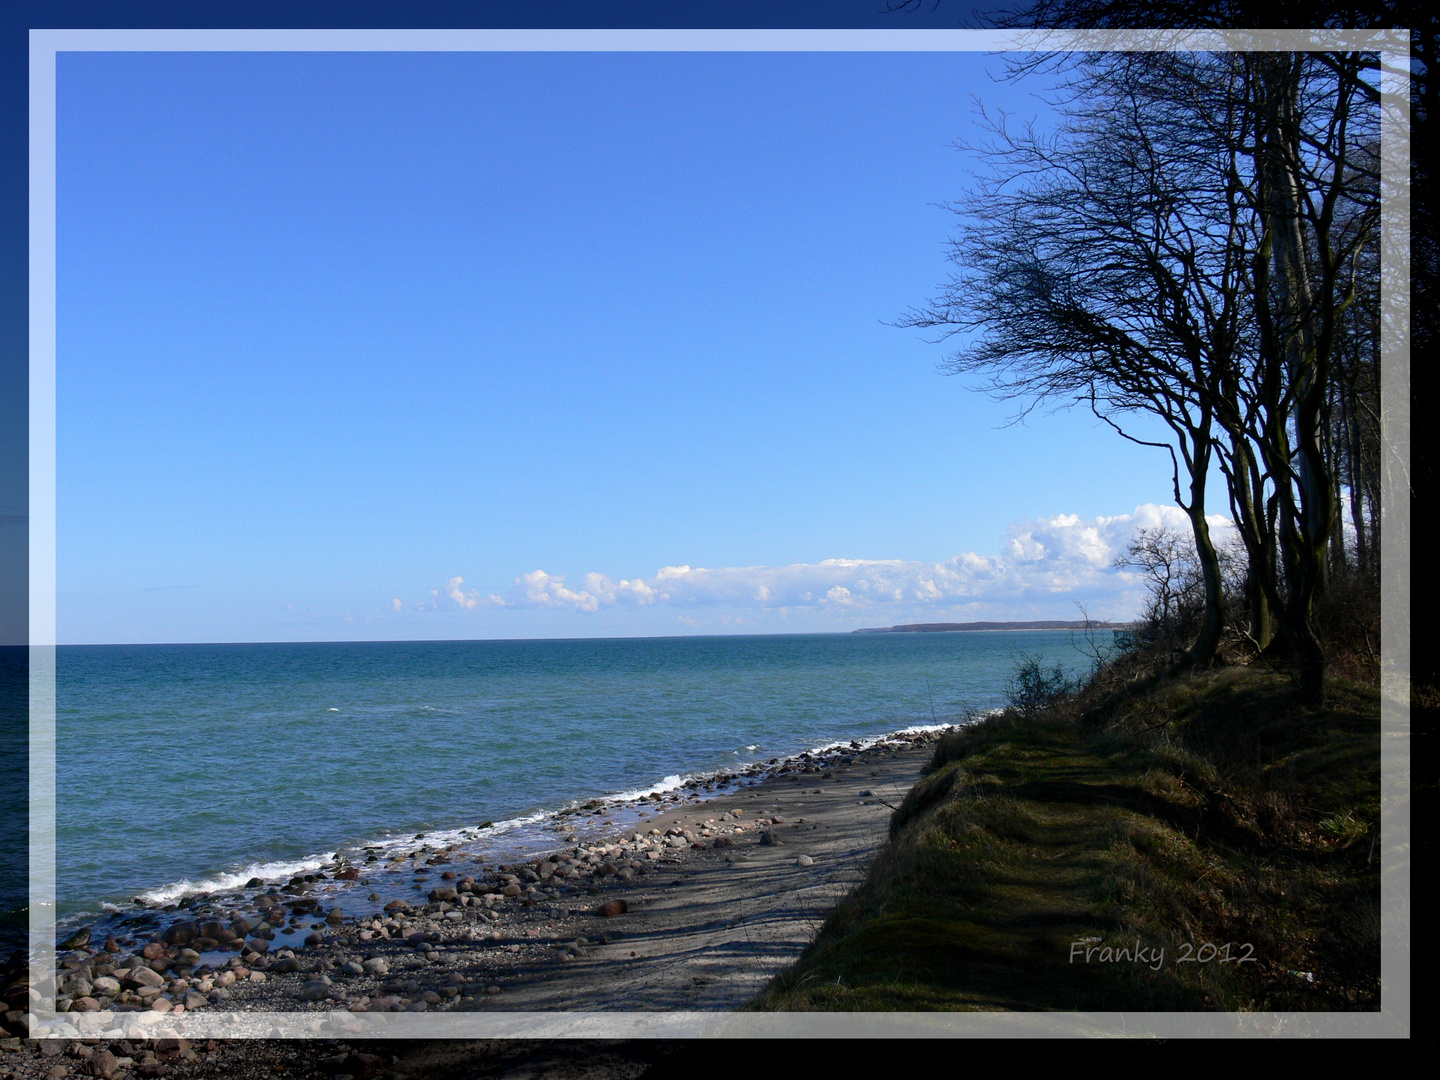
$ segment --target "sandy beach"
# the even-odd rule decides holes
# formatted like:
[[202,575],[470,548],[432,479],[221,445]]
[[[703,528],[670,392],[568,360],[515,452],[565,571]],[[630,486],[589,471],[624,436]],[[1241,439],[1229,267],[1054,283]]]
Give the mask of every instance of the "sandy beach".
[[814,772],[777,773],[739,793],[667,810],[649,825],[663,835],[680,829],[696,838],[695,846],[677,846],[662,854],[644,880],[604,889],[604,899],[624,901],[628,912],[613,917],[579,916],[546,921],[524,932],[553,950],[565,949],[582,936],[587,942],[573,959],[515,967],[505,979],[507,1009],[718,1010],[740,1008],[806,946],[832,906],[863,877],[872,854],[884,841],[891,807],[899,803],[927,760],[928,735],[878,745],[842,765],[838,755],[814,762]]

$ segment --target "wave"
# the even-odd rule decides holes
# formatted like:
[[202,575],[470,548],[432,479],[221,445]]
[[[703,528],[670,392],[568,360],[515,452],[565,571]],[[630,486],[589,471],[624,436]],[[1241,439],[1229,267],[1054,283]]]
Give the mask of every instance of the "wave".
[[660,781],[647,787],[634,789],[618,794],[606,796],[604,801],[611,803],[635,802],[655,794],[663,795],[682,788],[688,780],[699,778],[693,774],[684,776],[677,774],[672,774]]
[[184,878],[160,887],[137,894],[137,899],[148,905],[163,905],[174,903],[183,897],[204,893],[235,891],[244,887],[250,879],[258,878],[263,881],[286,880],[295,875],[314,871],[332,861],[332,856],[314,855],[298,859],[255,863],[239,870],[223,872],[196,880]]
[[[505,857],[528,858],[552,847],[554,838],[546,837],[540,828],[561,821],[563,832],[576,825],[566,819],[582,808],[604,813],[626,808],[638,810],[654,796],[664,796],[689,788],[701,799],[707,796],[699,790],[717,784],[722,788],[733,782],[747,782],[809,759],[841,752],[857,753],[905,736],[930,733],[958,726],[955,722],[915,725],[868,737],[838,740],[772,759],[774,763],[749,762],[688,773],[673,773],[651,784],[593,798],[576,799],[562,807],[538,810],[496,822],[436,829],[417,828],[415,834],[382,836],[333,849],[334,854],[315,854],[299,858],[256,862],[235,870],[194,878],[184,878],[138,894],[135,899],[145,907],[163,907],[200,894],[240,893],[251,880],[258,879],[267,886],[289,880],[292,876],[318,871],[343,856],[354,862],[375,855],[376,861],[401,859],[424,852],[480,843],[503,848],[506,837],[514,848]],[[98,905],[105,916],[123,914],[129,908],[105,902]],[[61,926],[73,924],[96,912],[72,913],[58,921]],[[593,822],[610,828],[614,821]]]

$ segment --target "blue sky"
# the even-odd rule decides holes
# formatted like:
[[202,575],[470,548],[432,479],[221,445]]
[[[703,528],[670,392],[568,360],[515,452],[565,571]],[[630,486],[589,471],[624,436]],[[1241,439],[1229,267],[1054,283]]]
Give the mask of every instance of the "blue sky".
[[836,630],[940,619],[1074,617],[1077,599],[1095,616],[1128,617],[1138,604],[1138,583],[1106,568],[1135,527],[1170,516],[1168,461],[1074,412],[1003,426],[1013,409],[936,372],[943,348],[889,324],[936,292],[957,218],[939,205],[962,194],[968,161],[952,142],[975,135],[975,104],[1043,114],[1037,86],[994,82],[1002,60],[978,54],[122,54],[62,54],[58,70],[58,611],[61,642],[513,637]]

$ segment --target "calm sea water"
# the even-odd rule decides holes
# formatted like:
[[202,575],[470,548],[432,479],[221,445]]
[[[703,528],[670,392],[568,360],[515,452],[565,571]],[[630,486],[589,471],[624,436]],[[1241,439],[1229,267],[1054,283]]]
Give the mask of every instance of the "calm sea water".
[[1005,684],[1022,651],[1078,671],[1085,663],[1066,631],[451,642],[110,646],[61,647],[57,657],[58,914],[70,924],[137,896],[162,903],[190,890],[234,887],[252,875],[279,878],[362,844],[496,823],[477,835],[499,846],[539,842],[538,826],[548,812],[588,798],[637,794],[826,744],[955,719],[965,711],[1002,705]]

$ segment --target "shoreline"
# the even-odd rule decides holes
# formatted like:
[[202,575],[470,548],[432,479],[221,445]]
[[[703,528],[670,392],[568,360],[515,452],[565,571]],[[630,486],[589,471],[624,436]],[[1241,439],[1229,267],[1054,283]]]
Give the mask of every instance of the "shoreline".
[[[709,769],[668,775],[650,784],[623,791],[574,798],[565,803],[522,812],[510,818],[468,826],[423,827],[411,837],[401,829],[364,842],[342,843],[330,852],[248,862],[243,870],[218,870],[135,891],[129,901],[101,900],[59,918],[54,925],[58,954],[71,936],[90,932],[97,942],[113,935],[120,943],[164,931],[172,922],[251,901],[258,892],[304,883],[308,894],[342,906],[347,914],[380,913],[383,904],[396,898],[412,899],[413,885],[405,873],[436,854],[481,865],[533,862],[540,856],[637,828],[649,829],[658,816],[678,806],[702,804],[741,792],[814,756],[861,752],[879,742],[957,726],[938,722],[910,726],[852,739],[837,739],[779,757],[759,758]],[[356,868],[362,881],[339,880],[336,871]],[[363,886],[380,894],[372,900]]]
[[[588,829],[567,829],[563,845],[513,863],[494,863],[455,846],[419,851],[382,869],[333,864],[333,874],[210,900],[153,931],[58,953],[59,1009],[49,1030],[63,1037],[178,1038],[213,1027],[223,1013],[329,1013],[342,1032],[358,1036],[377,1012],[736,1009],[803,950],[834,903],[861,879],[887,832],[889,815],[918,776],[945,725],[830,745],[739,771],[725,790],[705,792],[705,781],[625,804],[636,818],[622,822],[590,816]],[[337,878],[366,903],[325,911]],[[241,935],[221,948],[217,938]]]

